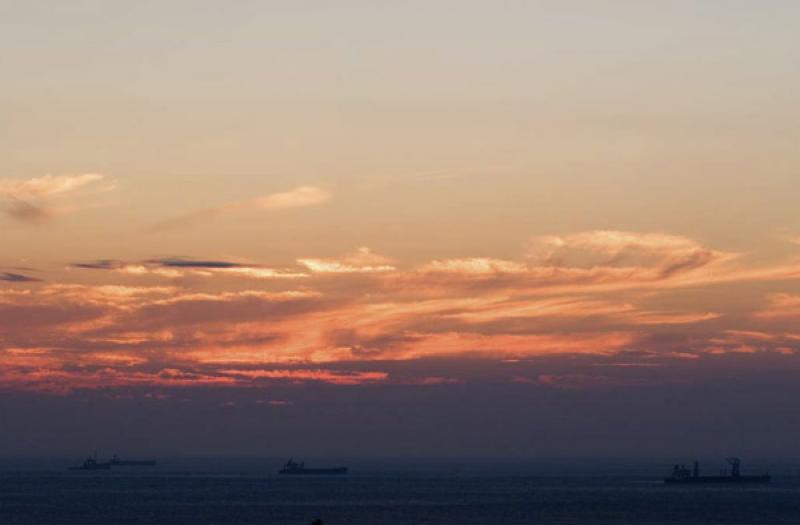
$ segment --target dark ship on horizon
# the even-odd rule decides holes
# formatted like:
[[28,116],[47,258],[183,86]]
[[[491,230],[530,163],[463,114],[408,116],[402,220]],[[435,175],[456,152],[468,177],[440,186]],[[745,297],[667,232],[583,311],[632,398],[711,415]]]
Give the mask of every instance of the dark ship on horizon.
[[97,462],[96,455],[87,457],[82,464],[78,466],[68,467],[68,470],[75,471],[90,471],[105,470],[109,470],[111,466],[108,462],[105,463]]
[[765,484],[770,483],[772,477],[768,474],[754,475],[742,475],[740,469],[741,462],[739,458],[726,458],[731,467],[730,473],[721,473],[720,475],[710,476],[700,475],[700,469],[698,460],[693,462],[693,467],[690,471],[685,465],[674,465],[671,475],[663,479],[665,484],[693,485],[714,484]]
[[123,460],[115,453],[110,460],[105,462],[98,461],[96,452],[95,454],[86,458],[83,463],[77,466],[67,467],[71,471],[90,471],[109,470],[113,467],[144,467],[156,465],[156,460]]
[[286,475],[345,475],[348,471],[348,467],[323,468],[306,468],[304,462],[296,462],[290,459],[279,472],[279,474]]

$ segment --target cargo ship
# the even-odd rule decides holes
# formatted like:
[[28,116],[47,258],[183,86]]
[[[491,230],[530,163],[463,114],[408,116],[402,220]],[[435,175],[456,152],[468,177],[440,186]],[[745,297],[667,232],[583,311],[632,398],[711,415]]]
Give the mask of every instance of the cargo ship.
[[670,476],[663,479],[665,484],[693,485],[714,484],[765,484],[771,482],[771,476],[768,474],[752,475],[742,475],[740,469],[741,462],[739,458],[728,458],[727,460],[731,467],[730,473],[725,472],[715,476],[700,475],[700,469],[698,460],[693,462],[693,467],[690,471],[685,465],[675,465]]
[[88,471],[105,470],[109,470],[111,466],[110,463],[101,463],[97,461],[96,457],[87,457],[81,465],[67,468],[68,470],[77,471]]
[[118,455],[114,454],[109,462],[110,465],[116,467],[133,467],[156,466],[156,460],[122,460]]
[[348,467],[323,468],[306,468],[303,462],[296,462],[290,459],[279,472],[279,474],[288,475],[342,475],[348,472]]

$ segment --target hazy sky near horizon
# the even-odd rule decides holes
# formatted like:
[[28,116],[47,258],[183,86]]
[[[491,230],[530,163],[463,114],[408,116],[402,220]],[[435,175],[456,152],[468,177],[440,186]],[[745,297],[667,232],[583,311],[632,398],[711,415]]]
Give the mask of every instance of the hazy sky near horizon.
[[[372,421],[388,444],[394,420],[378,415],[382,406],[398,412],[421,410],[419,429],[452,410],[461,391],[480,414],[509,395],[521,410],[521,399],[587,414],[587,398],[571,392],[601,390],[622,413],[624,392],[670,392],[742,379],[748,385],[787,385],[786,374],[800,369],[800,216],[797,212],[800,139],[799,3],[787,1],[282,2],[272,1],[0,2],[0,390],[23,398],[129,400],[192,400],[209,410],[246,404],[248,413],[320,409],[319,388],[341,401],[373,391]],[[738,447],[756,446],[743,431]],[[461,452],[481,453],[478,443]],[[761,425],[780,417],[766,413]]]

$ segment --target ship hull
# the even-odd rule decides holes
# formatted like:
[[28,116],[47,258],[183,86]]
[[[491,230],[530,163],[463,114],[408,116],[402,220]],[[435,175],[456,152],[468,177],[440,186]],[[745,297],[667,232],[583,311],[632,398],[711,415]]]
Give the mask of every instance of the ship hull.
[[99,464],[89,467],[87,466],[69,467],[68,470],[73,471],[103,471],[111,469],[109,464]]
[[283,469],[279,471],[279,474],[286,475],[345,475],[349,470],[345,467],[335,468],[307,469],[305,468],[301,469],[297,468],[293,469]]
[[706,485],[710,484],[725,485],[756,484],[766,484],[771,482],[771,476],[767,475],[751,475],[749,476],[740,476],[736,477],[730,476],[701,476],[685,478],[665,478],[663,483],[673,485]]

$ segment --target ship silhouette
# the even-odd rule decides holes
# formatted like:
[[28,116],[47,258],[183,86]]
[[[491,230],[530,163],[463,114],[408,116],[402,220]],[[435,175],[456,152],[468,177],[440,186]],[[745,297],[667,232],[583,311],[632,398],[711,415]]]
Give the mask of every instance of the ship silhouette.
[[348,467],[323,468],[306,468],[304,462],[296,462],[290,459],[279,472],[279,474],[288,475],[342,475],[348,472]]
[[86,458],[82,464],[78,466],[69,467],[68,470],[77,471],[90,471],[105,470],[109,470],[111,466],[109,462],[102,463],[97,461],[96,454],[94,456],[90,456]]
[[735,457],[726,459],[731,467],[730,473],[725,473],[715,476],[708,476],[700,475],[699,461],[694,461],[692,470],[690,470],[684,465],[674,465],[673,470],[670,476],[664,478],[664,483],[669,484],[695,485],[700,484],[763,484],[771,482],[771,476],[768,474],[754,475],[742,475],[740,471],[741,460]]
[[70,467],[68,467],[68,470],[77,471],[87,471],[108,470],[112,467],[129,467],[156,466],[156,460],[123,460],[118,455],[114,454],[110,460],[106,462],[102,462],[98,461],[96,451],[94,455],[87,457],[81,465]]

